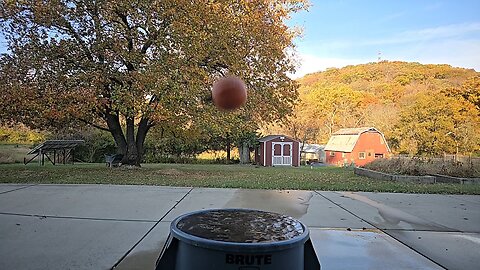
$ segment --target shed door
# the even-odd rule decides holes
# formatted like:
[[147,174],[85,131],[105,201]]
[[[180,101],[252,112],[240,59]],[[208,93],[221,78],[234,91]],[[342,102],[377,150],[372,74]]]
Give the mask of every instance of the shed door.
[[276,142],[272,143],[272,164],[273,166],[278,165],[292,165],[292,143],[274,143]]

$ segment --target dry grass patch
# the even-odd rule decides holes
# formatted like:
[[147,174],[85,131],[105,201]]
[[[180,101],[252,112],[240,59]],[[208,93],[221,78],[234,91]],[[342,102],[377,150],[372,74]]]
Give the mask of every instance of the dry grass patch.
[[27,146],[23,145],[5,144],[0,144],[0,164],[22,163],[23,163],[23,159],[27,154],[30,150],[31,149]]
[[364,166],[365,168],[386,173],[404,175],[421,175],[438,174],[459,177],[475,178],[480,176],[480,167],[471,162],[458,162],[450,160],[434,159],[406,158],[393,158],[391,159],[378,159]]

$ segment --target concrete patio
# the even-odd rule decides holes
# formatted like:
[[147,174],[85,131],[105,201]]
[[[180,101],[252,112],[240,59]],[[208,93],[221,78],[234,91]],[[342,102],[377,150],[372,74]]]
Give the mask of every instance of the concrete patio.
[[181,214],[196,210],[214,208],[251,208],[282,213],[299,219],[310,228],[312,240],[323,269],[477,269],[480,262],[480,196],[400,194],[388,193],[363,193],[312,191],[280,191],[229,189],[186,188],[143,186],[87,185],[26,185],[0,184],[0,269],[154,269],[155,262],[168,235],[170,222]]

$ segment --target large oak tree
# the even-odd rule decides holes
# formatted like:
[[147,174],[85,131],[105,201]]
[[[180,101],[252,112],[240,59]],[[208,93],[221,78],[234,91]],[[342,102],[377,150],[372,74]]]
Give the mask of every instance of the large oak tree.
[[[144,151],[143,146],[148,130],[155,125],[189,125],[199,119],[211,119],[214,124],[218,119],[239,118],[258,123],[274,120],[291,112],[293,102],[297,95],[297,85],[286,75],[295,68],[288,54],[293,46],[294,32],[283,23],[290,13],[305,8],[305,0],[166,0],[161,1],[139,0],[103,1],[99,0],[4,0],[0,5],[1,30],[7,39],[9,52],[3,55],[0,61],[2,91],[0,120],[21,122],[30,126],[43,128],[83,123],[111,132],[120,152],[124,155],[123,163],[139,165]],[[210,86],[215,79],[229,74],[238,76],[247,82],[249,93],[248,104],[232,115],[226,115],[214,110],[210,100]]]

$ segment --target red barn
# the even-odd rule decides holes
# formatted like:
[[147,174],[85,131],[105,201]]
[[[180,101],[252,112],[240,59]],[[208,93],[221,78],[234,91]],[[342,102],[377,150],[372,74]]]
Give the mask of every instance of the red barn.
[[373,127],[365,127],[361,128],[353,128],[341,129],[333,134],[329,140],[325,148],[326,156],[326,163],[340,166],[353,163],[357,166],[362,166],[378,158],[386,158],[390,156],[390,150],[383,134]]
[[255,160],[256,164],[268,167],[269,166],[293,166],[297,167],[300,166],[300,152],[299,141],[293,139],[283,135],[270,135],[259,139],[259,146],[255,150]]

